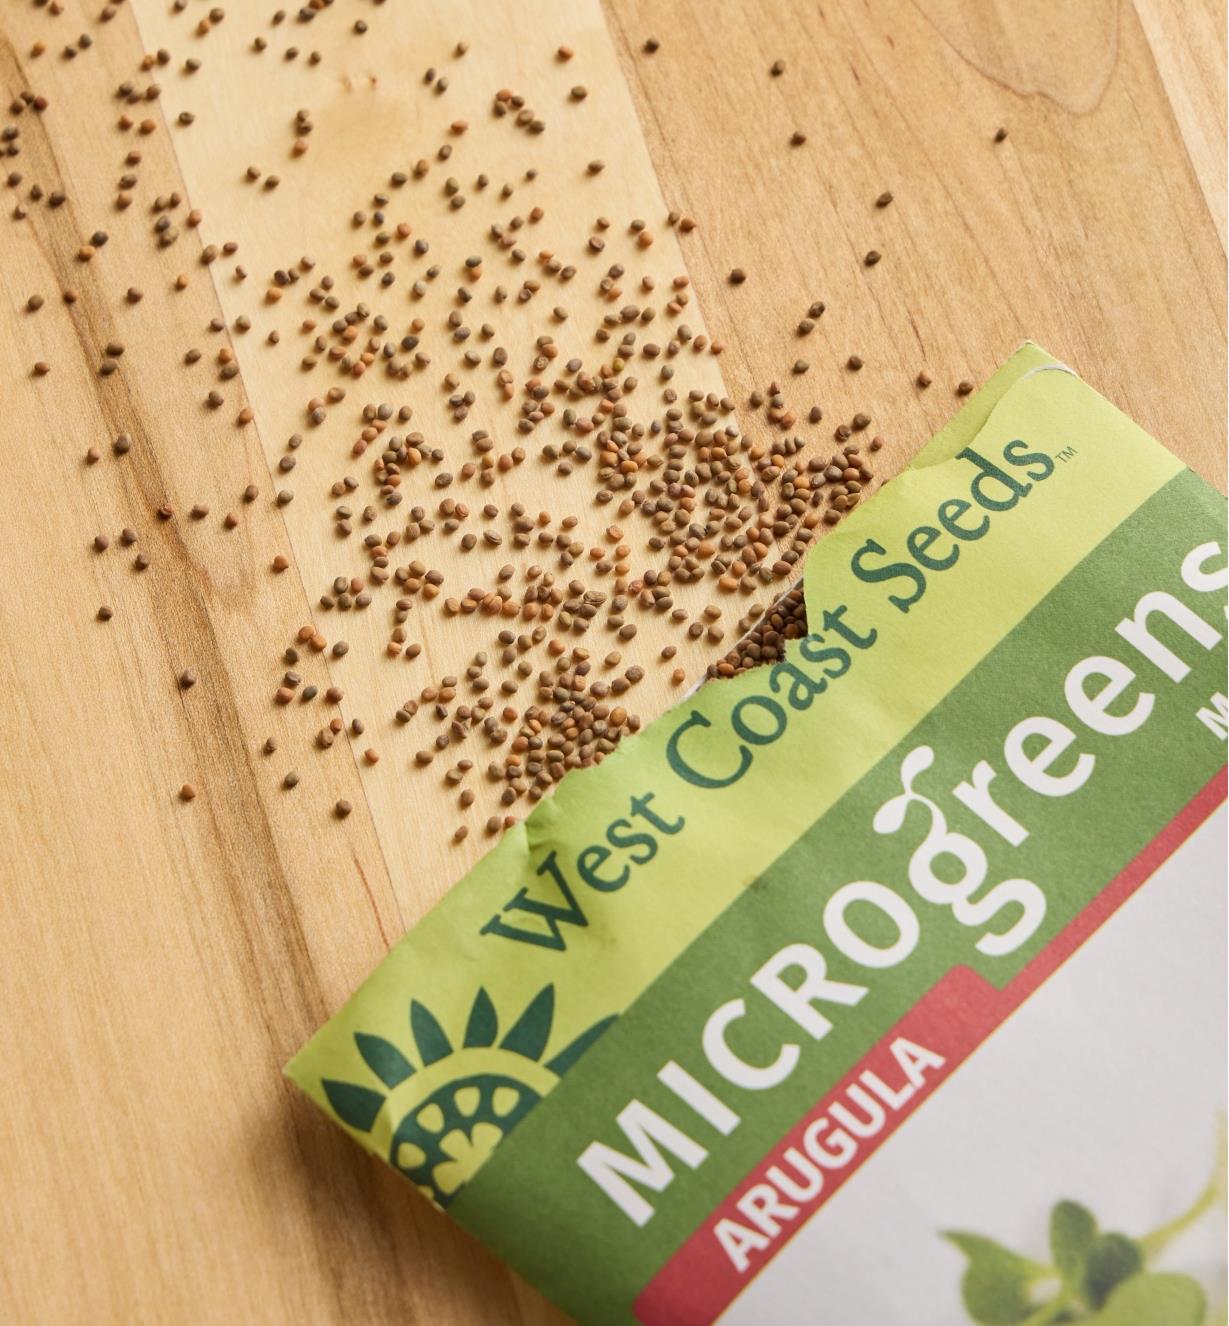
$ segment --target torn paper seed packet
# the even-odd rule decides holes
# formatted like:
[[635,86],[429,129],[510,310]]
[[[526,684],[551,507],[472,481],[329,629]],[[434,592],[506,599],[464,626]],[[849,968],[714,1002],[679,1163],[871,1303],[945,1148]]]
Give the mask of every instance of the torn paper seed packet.
[[702,687],[595,768],[572,773],[410,932],[288,1067],[289,1076],[334,1120],[582,1323],[700,1326],[1097,1322],[1100,1326],[1200,1326],[1224,1313],[1226,587],[1226,502],[1061,363],[1025,344],[900,476],[813,549],[804,572],[809,632],[778,663]]

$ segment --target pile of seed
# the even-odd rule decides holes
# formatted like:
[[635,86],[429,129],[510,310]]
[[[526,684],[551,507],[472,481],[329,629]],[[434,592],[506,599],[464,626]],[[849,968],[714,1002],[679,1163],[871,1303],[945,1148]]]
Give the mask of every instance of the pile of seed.
[[[811,543],[858,505],[873,478],[867,412],[826,427],[819,403],[795,409],[780,381],[752,393],[743,412],[698,369],[723,349],[685,321],[692,293],[683,272],[662,285],[628,270],[656,239],[650,218],[598,216],[559,253],[532,240],[545,215],[535,166],[506,181],[449,165],[471,124],[456,116],[433,145],[367,196],[337,205],[354,257],[343,270],[327,271],[310,255],[295,255],[252,281],[252,298],[289,313],[287,325],[266,333],[269,347],[290,340],[305,386],[301,426],[287,438],[270,482],[253,480],[215,520],[232,531],[257,501],[287,507],[301,447],[332,445],[339,464],[320,517],[338,545],[338,573],[313,589],[319,617],[279,644],[271,704],[326,707],[308,739],[321,752],[364,736],[364,720],[339,714],[346,697],[323,669],[317,685],[299,671],[316,655],[338,668],[350,645],[321,623],[353,613],[384,612],[387,667],[413,665],[407,698],[385,721],[391,741],[407,728],[402,766],[443,780],[462,812],[471,810],[494,836],[570,771],[596,765],[642,723],[630,706],[648,665],[668,668],[672,686],[689,680],[672,642],[638,663],[636,635],[646,621],[713,649],[725,648],[727,604],[767,592],[770,606],[744,605],[732,648],[706,668],[715,679],[781,659],[786,643],[807,631],[799,574]],[[171,53],[159,49],[113,91],[120,137],[114,210],[126,223],[148,225],[151,252],[188,250],[192,264],[227,265],[237,288],[249,279],[237,238],[204,242],[207,220],[174,189],[148,196],[137,139],[159,131],[157,69],[173,73]],[[239,388],[238,427],[254,422],[242,395],[235,342],[254,326],[244,314],[208,323],[212,347],[184,346],[185,395],[221,411]],[[414,191],[439,190],[450,212],[481,207],[487,228],[479,251],[449,256],[449,237],[419,233]],[[423,676],[424,642],[446,655],[450,618],[488,618],[490,643],[453,672]],[[501,86],[486,104],[502,128],[541,142],[551,131],[527,94]],[[493,499],[524,465],[555,476],[561,510],[547,511]],[[258,26],[249,50],[259,60],[329,5],[315,0],[294,16],[232,18]],[[14,91],[0,153],[20,157],[22,116],[45,114],[48,99],[26,87]],[[214,7],[184,30],[194,49],[176,76],[196,79],[225,11]],[[66,199],[10,170],[14,222]],[[317,127],[308,106],[289,119],[287,170],[304,170]],[[528,359],[504,345],[499,321],[518,308],[536,319]],[[415,424],[415,405],[442,390],[452,432],[436,437]],[[437,556],[445,546],[474,557],[473,584],[451,584]],[[239,186],[273,194],[281,179],[256,162],[238,166]],[[93,228],[73,254],[76,262],[105,261],[108,232]],[[494,403],[506,410],[499,433],[473,426],[471,412]],[[813,298],[794,327],[800,340],[812,335],[827,306]],[[104,345],[97,372],[124,373],[123,344]],[[449,77],[430,67],[422,76],[422,96],[445,97]],[[577,81],[557,114],[576,114],[590,93]],[[687,236],[697,220],[672,210],[659,223]],[[108,444],[118,462],[135,444],[127,431]],[[186,704],[198,673],[184,666],[177,681]],[[44,294],[30,293],[24,313],[46,318]],[[561,331],[590,350],[565,358]],[[198,523],[210,519],[210,503],[195,503],[186,514]],[[798,357],[789,375],[798,386],[813,366]],[[202,132],[194,112],[181,111],[173,123]],[[63,53],[85,54],[93,43],[87,33]],[[838,371],[857,374],[864,361],[851,353]],[[172,281],[175,292],[188,289],[190,262]],[[288,791],[302,781],[293,767],[279,777]],[[176,519],[166,504],[148,514],[159,523]],[[581,515],[597,512],[604,525],[591,533]],[[735,266],[728,277],[737,286],[755,276]],[[292,40],[278,49],[286,62],[301,54]],[[139,543],[136,528],[125,526],[119,545]],[[107,555],[111,537],[97,534],[94,553]],[[376,765],[380,752],[364,744],[362,763]],[[573,48],[559,45],[553,61],[572,62]],[[292,559],[278,553],[270,569],[284,573]],[[151,557],[142,547],[131,565],[144,571]],[[90,445],[84,460],[96,466],[104,449]],[[130,286],[123,301],[137,305],[145,293]],[[861,261],[871,268],[883,255],[871,248]]]
[[740,623],[745,632],[734,647],[722,658],[710,664],[706,674],[709,679],[729,678],[761,666],[777,662],[784,658],[787,642],[801,638],[808,633],[803,587],[799,585],[788,590],[765,611],[757,609],[754,615]]

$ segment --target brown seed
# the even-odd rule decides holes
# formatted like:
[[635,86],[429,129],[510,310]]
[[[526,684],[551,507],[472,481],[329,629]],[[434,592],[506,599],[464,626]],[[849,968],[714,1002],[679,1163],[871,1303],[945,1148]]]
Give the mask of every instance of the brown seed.
[[860,356],[855,354],[850,356],[847,361],[847,368],[853,371],[859,371],[863,366],[863,361]]
[[805,144],[807,140],[806,133],[796,130],[792,133],[789,141],[792,146],[799,146]]
[[298,773],[292,770],[287,773],[283,779],[283,787],[289,789],[294,788],[300,780]]
[[180,799],[185,802],[189,802],[196,798],[196,789],[191,783],[184,783],[179,792]]
[[349,815],[353,808],[350,802],[345,799],[339,799],[335,804],[334,811],[337,817],[343,819]]
[[371,748],[364,750],[364,759],[368,765],[372,765],[377,764],[380,758],[378,752]]
[[994,132],[993,140],[996,144],[1004,141],[1008,137],[1008,132],[1004,127],[1000,127]]
[[884,208],[890,205],[893,201],[893,194],[889,191],[885,191],[876,198],[876,206],[879,208]]
[[918,372],[916,379],[916,384],[919,388],[926,389],[932,382],[932,377],[923,369]]
[[867,267],[875,266],[881,259],[881,254],[876,250],[872,249],[865,254],[864,263]]
[[746,274],[744,270],[736,267],[729,272],[728,279],[730,284],[737,285],[742,284],[746,279]]
[[769,71],[771,76],[778,77],[784,73],[786,68],[785,61],[781,59],[777,59],[771,65]]
[[956,394],[960,396],[968,396],[973,390],[973,384],[967,380],[961,380],[956,387]]
[[181,689],[188,690],[196,684],[197,679],[197,675],[193,669],[185,669],[179,676],[179,685]]
[[99,621],[106,622],[112,619],[113,615],[113,609],[107,605],[101,605],[97,612],[97,618]]

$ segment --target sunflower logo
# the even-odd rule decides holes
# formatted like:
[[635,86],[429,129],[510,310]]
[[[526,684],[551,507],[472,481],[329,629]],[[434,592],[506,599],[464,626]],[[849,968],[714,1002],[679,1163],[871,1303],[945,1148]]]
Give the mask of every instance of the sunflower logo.
[[383,1088],[324,1078],[321,1085],[334,1112],[346,1124],[363,1133],[387,1134],[388,1160],[437,1205],[445,1208],[486,1161],[498,1143],[512,1130],[612,1023],[614,1016],[602,1019],[545,1061],[554,1018],[554,987],[549,984],[538,992],[502,1036],[495,1006],[483,987],[476,992],[459,1047],[455,1046],[435,1015],[417,999],[409,1005],[409,1029],[417,1062],[386,1037],[360,1032],[354,1034],[357,1051]]

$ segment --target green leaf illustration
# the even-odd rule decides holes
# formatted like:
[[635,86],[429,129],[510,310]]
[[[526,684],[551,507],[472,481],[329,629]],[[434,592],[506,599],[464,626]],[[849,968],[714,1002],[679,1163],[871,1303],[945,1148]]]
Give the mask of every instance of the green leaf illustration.
[[1199,1284],[1189,1276],[1175,1273],[1139,1273],[1122,1282],[1110,1295],[1103,1309],[1090,1319],[1090,1326],[1202,1326],[1206,1309],[1205,1295]]
[[549,1038],[553,1020],[554,1000],[554,985],[546,985],[533,999],[501,1042],[501,1048],[534,1060],[539,1060]]
[[1081,1289],[1090,1306],[1097,1308],[1102,1306],[1116,1287],[1142,1269],[1144,1264],[1143,1254],[1137,1242],[1120,1233],[1105,1233],[1097,1236],[1087,1250]]
[[369,1033],[355,1032],[355,1042],[363,1059],[380,1080],[390,1089],[414,1074],[415,1069],[396,1046],[384,1038]]
[[450,1041],[435,1017],[426,1006],[415,1000],[411,1002],[410,1015],[411,1030],[424,1067],[445,1057],[453,1051]]
[[981,1326],[1162,1326],[1229,1326],[1229,1313],[1220,1306],[1209,1315],[1205,1294],[1198,1281],[1185,1274],[1152,1272],[1146,1267],[1163,1249],[1210,1210],[1225,1205],[1229,1151],[1224,1115],[1218,1116],[1216,1156],[1212,1176],[1188,1209],[1137,1240],[1118,1232],[1101,1233],[1094,1213],[1078,1202],[1062,1199],[1051,1208],[1049,1237],[1053,1266],[1042,1266],[985,1237],[960,1231],[942,1234],[969,1258],[962,1282],[963,1303],[970,1318]]
[[969,1258],[962,1282],[962,1295],[965,1308],[972,1320],[984,1326],[1013,1326],[1026,1320],[1035,1307],[1028,1292],[1035,1282],[1053,1273],[1051,1269],[1013,1252],[994,1240],[970,1233],[947,1232],[943,1235]]
[[331,1106],[339,1118],[350,1126],[364,1132],[369,1131],[384,1102],[383,1094],[365,1087],[329,1079],[322,1079],[322,1085]]
[[498,1018],[492,1001],[483,987],[479,987],[475,996],[465,1031],[463,1045],[468,1048],[484,1048],[493,1045],[498,1033]]
[[1070,1288],[1078,1291],[1083,1281],[1085,1259],[1097,1235],[1097,1222],[1091,1211],[1077,1202],[1065,1200],[1057,1203],[1052,1210],[1050,1220],[1050,1247],[1054,1263],[1064,1283]]

